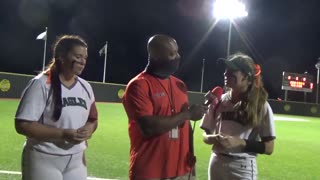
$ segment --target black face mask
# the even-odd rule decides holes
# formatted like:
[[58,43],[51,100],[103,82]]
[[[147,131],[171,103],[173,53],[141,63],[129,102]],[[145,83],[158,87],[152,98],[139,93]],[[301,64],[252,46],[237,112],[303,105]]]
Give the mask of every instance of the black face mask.
[[178,70],[180,62],[180,58],[175,58],[174,60],[164,59],[163,59],[156,61],[150,61],[150,59],[146,68],[146,72],[156,76],[163,79],[167,78]]

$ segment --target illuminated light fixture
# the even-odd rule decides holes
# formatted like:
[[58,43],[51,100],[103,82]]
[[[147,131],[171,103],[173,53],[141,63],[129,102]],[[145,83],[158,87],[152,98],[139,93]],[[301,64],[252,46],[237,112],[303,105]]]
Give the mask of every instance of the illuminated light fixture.
[[244,17],[248,16],[248,13],[245,9],[245,5],[241,2],[238,0],[216,0],[213,5],[213,16],[218,19],[227,19],[232,20],[236,18]]
[[212,13],[214,17],[218,20],[225,19],[229,19],[229,30],[228,34],[227,51],[227,57],[228,59],[230,54],[231,34],[232,26],[232,22],[234,19],[248,16],[248,12],[245,9],[245,4],[238,0],[216,0],[213,4],[213,9]]

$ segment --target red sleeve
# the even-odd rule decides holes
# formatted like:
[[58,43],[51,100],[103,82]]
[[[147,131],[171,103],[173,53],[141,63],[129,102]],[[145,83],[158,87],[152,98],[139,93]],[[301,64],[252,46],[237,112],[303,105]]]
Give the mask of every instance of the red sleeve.
[[98,114],[95,102],[93,102],[90,109],[88,120],[89,122],[93,122],[97,120],[98,118]]
[[147,80],[143,79],[139,79],[131,82],[127,87],[124,95],[123,102],[124,107],[127,112],[129,119],[134,119],[136,120],[144,116],[148,116],[153,115],[153,106],[151,98],[151,96],[149,93],[149,86]]

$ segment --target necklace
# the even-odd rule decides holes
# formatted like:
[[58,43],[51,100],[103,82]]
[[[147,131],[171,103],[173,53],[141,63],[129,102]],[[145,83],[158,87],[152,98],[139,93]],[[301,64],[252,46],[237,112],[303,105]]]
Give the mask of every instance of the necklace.
[[173,98],[173,94],[172,87],[171,79],[169,76],[168,88],[166,88],[162,82],[157,78],[156,78],[162,88],[163,88],[167,95],[169,102],[170,107],[171,109],[171,113],[175,114],[173,113],[177,112],[175,110],[175,106]]

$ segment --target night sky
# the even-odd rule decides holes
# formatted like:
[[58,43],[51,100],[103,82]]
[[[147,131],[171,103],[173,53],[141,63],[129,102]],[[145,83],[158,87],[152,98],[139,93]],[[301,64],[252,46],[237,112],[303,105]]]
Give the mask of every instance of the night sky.
[[[209,30],[215,20],[211,15],[212,5],[212,0],[0,0],[0,71],[36,75],[38,71],[42,69],[43,49],[44,41],[34,39],[48,27],[47,63],[51,57],[51,45],[56,36],[64,34],[76,34],[82,36],[89,44],[89,57],[85,71],[81,76],[90,81],[102,81],[104,56],[99,56],[98,50],[108,41],[108,52],[106,81],[112,83],[125,84],[138,73],[144,69],[147,62],[146,44],[149,37],[157,33],[168,34],[176,39],[182,56],[181,69],[175,74],[180,78],[185,81],[190,91],[200,91],[202,62],[205,58],[205,70],[203,91],[207,91],[218,85],[223,86],[223,67],[217,63],[217,58],[225,58],[227,53],[228,21],[219,21],[213,29]],[[284,91],[281,90],[282,72],[285,71],[301,73],[307,72],[312,75],[316,84],[316,70],[315,65],[320,54],[320,21],[319,16],[320,0],[246,0],[245,2],[248,13],[248,17],[236,20],[232,30],[231,53],[242,51],[253,57],[262,67],[262,73],[266,88],[271,99],[284,98]],[[288,95],[293,99],[298,98],[302,93],[292,93]],[[307,97],[310,102],[315,97],[313,93]],[[208,36],[204,35],[209,31]]]

